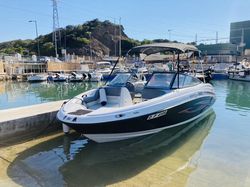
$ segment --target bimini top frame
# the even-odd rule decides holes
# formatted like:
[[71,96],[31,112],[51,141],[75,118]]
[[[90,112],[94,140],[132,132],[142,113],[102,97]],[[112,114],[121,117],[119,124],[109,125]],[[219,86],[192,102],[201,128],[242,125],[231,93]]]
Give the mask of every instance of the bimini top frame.
[[199,51],[195,46],[186,44],[178,43],[155,43],[151,44],[143,45],[135,47],[128,51],[127,56],[137,55],[138,57],[140,54],[144,54],[147,56],[158,53],[163,52],[170,52],[174,54],[177,54],[177,75],[178,79],[177,84],[179,89],[179,65],[180,59],[179,55],[183,53],[192,52],[197,55],[197,53],[199,57]]
[[155,43],[151,44],[143,45],[135,47],[128,51],[127,55],[130,56],[136,54],[134,55],[144,54],[148,56],[148,55],[155,54],[161,52],[170,52],[178,54],[189,52],[199,52],[197,48],[195,46],[191,45],[184,44],[178,43]]

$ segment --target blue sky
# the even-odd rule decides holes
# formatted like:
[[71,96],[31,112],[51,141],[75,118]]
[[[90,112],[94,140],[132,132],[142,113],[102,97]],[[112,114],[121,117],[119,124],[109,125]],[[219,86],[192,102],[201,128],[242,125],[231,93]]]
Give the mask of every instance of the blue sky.
[[[68,25],[73,25],[80,24],[93,19],[97,18],[101,20],[109,20],[118,22],[120,17],[126,33],[129,37],[140,40],[147,39],[156,39],[161,38],[166,39],[177,40],[183,42],[190,42],[195,40],[195,35],[197,34],[198,41],[215,38],[217,31],[219,34],[219,38],[229,38],[230,22],[250,20],[250,0],[203,0],[177,0],[173,1],[163,0],[125,0],[121,1],[113,0],[58,0],[59,21],[62,28]],[[31,20],[37,20],[38,24],[38,30],[39,34],[46,34],[52,31],[52,0],[0,0],[0,18],[1,22],[0,33],[0,42],[18,39],[31,39],[35,38],[35,28],[34,24],[27,21]],[[208,41],[209,44],[215,41]],[[228,41],[223,39],[222,42]]]

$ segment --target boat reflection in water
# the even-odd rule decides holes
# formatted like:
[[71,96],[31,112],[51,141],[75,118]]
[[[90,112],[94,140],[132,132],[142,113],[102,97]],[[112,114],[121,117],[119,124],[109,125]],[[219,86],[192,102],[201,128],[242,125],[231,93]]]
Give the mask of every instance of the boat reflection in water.
[[[122,182],[129,179],[137,180],[136,184],[126,184],[129,185],[144,185],[155,184],[155,180],[159,182],[164,182],[161,177],[164,175],[164,179],[175,174],[180,172],[186,168],[190,160],[200,148],[204,140],[208,134],[212,126],[215,119],[215,113],[211,110],[208,115],[189,124],[190,125],[180,126],[155,134],[124,141],[101,144],[97,144],[86,139],[79,138],[75,135],[61,136],[33,147],[20,154],[12,164],[8,167],[8,175],[17,183],[24,186],[28,185],[55,186],[61,186],[65,185],[72,186],[102,186]],[[193,165],[191,170],[189,167],[188,172],[185,171],[184,179],[179,179],[186,183],[189,175],[195,168]],[[150,175],[155,175],[152,178],[147,175],[136,179],[137,175],[147,171],[151,171]],[[151,168],[156,166],[157,170]]]

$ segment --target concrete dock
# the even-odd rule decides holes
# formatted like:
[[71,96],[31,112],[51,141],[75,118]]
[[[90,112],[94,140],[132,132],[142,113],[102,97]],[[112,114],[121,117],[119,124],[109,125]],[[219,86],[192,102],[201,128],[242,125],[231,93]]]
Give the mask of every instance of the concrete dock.
[[28,138],[34,138],[44,131],[52,131],[61,128],[60,123],[56,119],[56,114],[59,109],[64,101],[59,101],[46,103],[35,105],[22,107],[11,109],[4,110],[0,110],[0,146],[4,146],[5,143],[14,142],[18,140],[24,140]]

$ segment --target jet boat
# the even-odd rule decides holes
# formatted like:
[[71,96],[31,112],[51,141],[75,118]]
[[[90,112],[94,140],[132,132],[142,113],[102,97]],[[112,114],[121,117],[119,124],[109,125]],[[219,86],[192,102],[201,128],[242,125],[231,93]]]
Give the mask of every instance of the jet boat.
[[[106,142],[117,141],[140,136],[156,133],[166,129],[171,128],[188,123],[204,115],[213,104],[216,98],[214,90],[211,84],[204,83],[197,78],[187,74],[181,73],[177,69],[177,72],[154,72],[151,77],[145,85],[144,88],[137,92],[131,79],[132,75],[128,74],[117,75],[113,80],[104,86],[85,92],[64,103],[57,115],[58,120],[62,122],[64,126],[70,127],[81,133],[88,138],[96,142]],[[152,44],[135,47],[128,52],[128,54],[138,54],[143,53],[146,55],[162,52],[172,52],[178,55],[177,64],[179,61],[179,54],[189,51],[198,52],[197,48],[191,45],[170,43],[161,43],[159,44]]]

